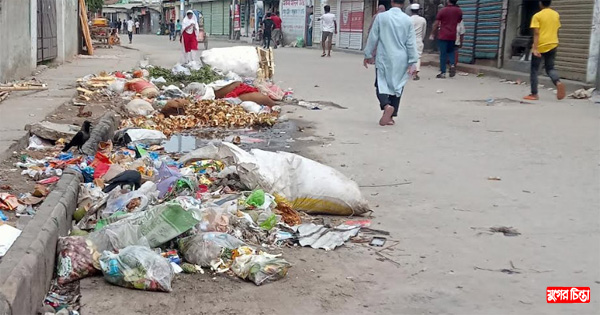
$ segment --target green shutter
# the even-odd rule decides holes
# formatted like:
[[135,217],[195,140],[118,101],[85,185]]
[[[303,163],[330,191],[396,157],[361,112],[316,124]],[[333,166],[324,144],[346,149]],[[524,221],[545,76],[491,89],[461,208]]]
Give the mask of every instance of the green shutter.
[[212,6],[212,33],[210,34],[217,35],[225,35],[225,27],[223,22],[224,20],[224,1],[214,1],[216,2],[211,2]]
[[212,34],[212,3],[210,2],[203,2],[201,7],[202,15],[203,13],[204,25],[204,29],[206,33],[211,34]]

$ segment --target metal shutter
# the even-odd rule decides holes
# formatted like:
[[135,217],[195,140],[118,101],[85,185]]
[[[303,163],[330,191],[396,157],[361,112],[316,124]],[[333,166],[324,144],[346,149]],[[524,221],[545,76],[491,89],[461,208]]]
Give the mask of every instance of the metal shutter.
[[359,50],[362,49],[362,39],[364,19],[364,2],[352,1],[341,1],[340,10],[340,22],[338,26],[339,30],[339,46],[343,48],[347,48]]
[[211,2],[203,2],[200,7],[199,9],[201,10],[203,17],[204,29],[207,34],[212,34],[212,6]]
[[229,32],[225,33],[224,12],[224,7],[225,1],[214,1],[216,2],[211,2],[212,8],[211,31],[211,35],[228,35]]
[[479,0],[477,12],[476,37],[475,52],[475,59],[496,59],[498,51],[501,24],[502,6],[502,0]]
[[559,45],[556,60],[556,67],[559,71],[560,75],[565,78],[584,81],[586,80],[592,22],[594,7],[594,0],[553,0],[552,6],[560,15],[561,23],[562,27],[559,31]]
[[474,51],[476,35],[475,29],[477,24],[477,0],[460,0],[460,7],[463,13],[463,23],[464,23],[466,32],[464,38],[463,47],[459,51],[459,63],[474,63]]

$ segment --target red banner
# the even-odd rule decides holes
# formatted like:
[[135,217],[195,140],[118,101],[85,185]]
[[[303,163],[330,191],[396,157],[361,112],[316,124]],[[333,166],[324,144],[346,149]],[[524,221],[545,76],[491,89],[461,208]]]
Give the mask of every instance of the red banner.
[[340,32],[357,32],[359,33],[363,31],[364,16],[364,12],[362,10],[362,3],[358,2],[350,2],[342,1],[341,4]]
[[234,13],[234,18],[233,23],[234,31],[240,31],[241,29],[240,11],[240,7],[237,3],[235,6]]

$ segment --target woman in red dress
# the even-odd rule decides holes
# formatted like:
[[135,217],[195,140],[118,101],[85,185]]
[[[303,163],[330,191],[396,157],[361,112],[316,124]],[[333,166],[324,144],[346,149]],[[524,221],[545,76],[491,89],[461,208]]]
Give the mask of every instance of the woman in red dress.
[[190,10],[186,12],[186,16],[183,20],[182,25],[182,35],[181,40],[183,44],[184,52],[184,63],[187,63],[196,60],[195,52],[198,50],[198,43],[200,34],[200,30],[196,15]]

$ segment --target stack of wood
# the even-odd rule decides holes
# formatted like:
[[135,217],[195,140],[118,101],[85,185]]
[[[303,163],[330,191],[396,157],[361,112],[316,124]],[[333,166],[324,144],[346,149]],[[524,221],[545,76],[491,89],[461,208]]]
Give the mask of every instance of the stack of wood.
[[28,82],[23,82],[10,84],[6,85],[0,85],[0,92],[13,91],[20,91],[41,90],[47,90],[47,88],[46,84],[38,82],[39,81],[26,81]]
[[9,93],[8,91],[3,91],[1,92],[0,93],[0,102],[4,101],[7,97],[8,99]]
[[98,91],[103,90],[116,80],[115,77],[104,72],[102,72],[97,76],[89,78],[81,78],[77,80],[78,86],[77,90],[79,94],[77,99],[81,101],[90,101],[90,96],[94,95]]

